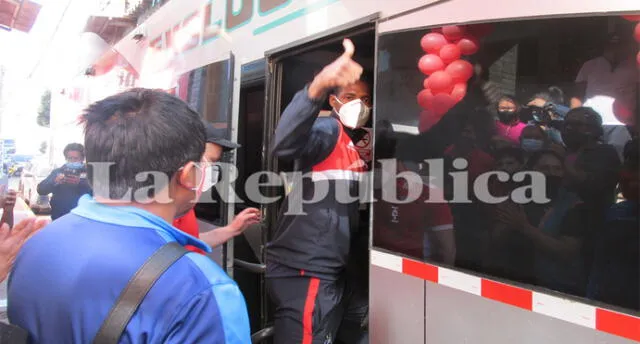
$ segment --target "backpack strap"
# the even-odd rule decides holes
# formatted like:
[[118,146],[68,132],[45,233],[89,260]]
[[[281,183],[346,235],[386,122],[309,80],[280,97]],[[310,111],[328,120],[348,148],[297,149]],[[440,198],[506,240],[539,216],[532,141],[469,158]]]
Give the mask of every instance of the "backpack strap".
[[93,342],[95,344],[114,344],[118,343],[119,339],[133,315],[151,288],[163,273],[175,262],[188,252],[183,246],[176,242],[172,242],[164,245],[159,249],[141,266],[130,280],[127,285],[121,293],[117,301],[102,324]]

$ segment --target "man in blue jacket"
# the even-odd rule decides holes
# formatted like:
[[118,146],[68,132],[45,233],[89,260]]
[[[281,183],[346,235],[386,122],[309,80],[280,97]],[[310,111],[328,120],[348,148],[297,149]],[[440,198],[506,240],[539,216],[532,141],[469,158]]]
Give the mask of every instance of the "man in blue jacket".
[[[353,263],[353,245],[359,235],[358,230],[359,213],[358,188],[365,171],[365,165],[354,145],[353,131],[368,121],[371,102],[369,85],[361,81],[362,67],[352,60],[354,47],[350,40],[344,40],[345,53],[323,69],[306,88],[297,93],[283,113],[275,133],[273,153],[282,159],[295,160],[300,171],[311,176],[293,184],[293,190],[287,197],[281,211],[272,240],[267,246],[267,285],[275,307],[275,343],[333,343],[336,337],[346,343],[365,343],[369,341],[360,326],[367,312],[367,298],[357,291],[346,271]],[[330,117],[317,117],[327,96],[334,110]],[[321,188],[325,188],[326,196],[315,202],[309,202]],[[302,214],[291,208],[302,204]],[[355,196],[356,200],[349,200],[347,196]]]
[[82,195],[91,193],[91,189],[86,178],[86,169],[84,163],[84,147],[78,143],[71,143],[66,146],[63,152],[67,163],[63,166],[53,170],[47,178],[37,185],[37,194],[44,195],[52,194],[51,203],[51,217],[53,221],[66,214],[77,206],[78,201]]
[[[212,184],[210,165],[203,156],[205,149],[205,129],[200,117],[179,99],[163,92],[143,89],[133,89],[92,104],[84,114],[86,154],[94,196],[83,195],[76,208],[35,235],[27,242],[18,256],[8,284],[9,318],[12,323],[27,330],[33,343],[91,343],[110,310],[130,279],[148,258],[161,247],[170,242],[194,246],[211,253],[211,248],[201,241],[171,226],[176,214],[186,213]],[[218,266],[204,255],[191,252],[183,256],[167,269],[150,290],[131,319],[120,339],[119,343],[250,343],[250,332],[246,304],[237,284]]]

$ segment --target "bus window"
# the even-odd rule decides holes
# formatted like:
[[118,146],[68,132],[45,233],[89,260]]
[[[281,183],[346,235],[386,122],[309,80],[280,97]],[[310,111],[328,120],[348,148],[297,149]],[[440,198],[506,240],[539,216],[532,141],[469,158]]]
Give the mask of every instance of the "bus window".
[[[233,76],[233,59],[229,59],[210,64],[181,75],[178,79],[177,85],[173,92],[187,103],[203,117],[203,120],[210,122],[221,132],[226,139],[230,139],[230,125],[231,99]],[[195,209],[198,218],[206,220],[218,226],[226,226],[226,204],[222,199],[218,189],[214,187],[211,191],[202,195],[201,200],[207,199],[207,202],[200,202],[196,204]],[[232,162],[233,152],[224,152],[220,162]]]
[[[458,57],[459,52],[437,51],[439,60],[426,67],[433,73],[456,59],[467,60],[470,79],[460,86],[446,76],[427,79],[417,65],[425,54],[420,41],[429,33],[441,34],[440,28],[425,28],[386,33],[380,35],[376,95],[376,123],[373,246],[410,257],[487,275],[513,283],[540,287],[636,311],[640,309],[640,233],[638,221],[638,154],[637,125],[640,77],[636,57],[638,46],[633,39],[634,24],[618,16],[550,19],[504,22],[462,27],[469,32],[486,31],[475,53]],[[447,30],[448,39],[455,43],[455,34]]]

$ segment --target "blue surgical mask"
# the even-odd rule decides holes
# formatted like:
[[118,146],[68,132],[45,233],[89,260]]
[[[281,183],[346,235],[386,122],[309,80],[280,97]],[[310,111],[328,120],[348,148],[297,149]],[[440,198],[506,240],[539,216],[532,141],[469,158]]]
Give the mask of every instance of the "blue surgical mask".
[[80,169],[85,166],[84,165],[82,162],[67,162],[65,166],[72,169]]
[[521,144],[521,148],[526,152],[530,153],[534,152],[539,151],[543,148],[544,144],[545,143],[541,140],[535,139],[522,139]]

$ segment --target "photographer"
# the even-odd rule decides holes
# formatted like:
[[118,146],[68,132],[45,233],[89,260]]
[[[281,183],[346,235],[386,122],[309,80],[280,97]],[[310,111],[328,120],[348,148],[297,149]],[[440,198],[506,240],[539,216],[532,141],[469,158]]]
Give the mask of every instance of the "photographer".
[[71,143],[64,148],[64,155],[67,162],[64,166],[53,170],[49,176],[38,185],[37,190],[40,195],[44,195],[53,194],[51,200],[51,218],[54,220],[66,214],[77,206],[77,202],[82,195],[91,193],[91,188],[86,178],[86,168],[84,164],[84,147],[78,143]]
[[523,111],[521,119],[531,124],[537,125],[543,128],[553,143],[563,145],[561,134],[562,124],[564,118],[570,109],[564,105],[564,96],[562,90],[556,86],[552,86],[546,91],[535,94],[531,99]]

